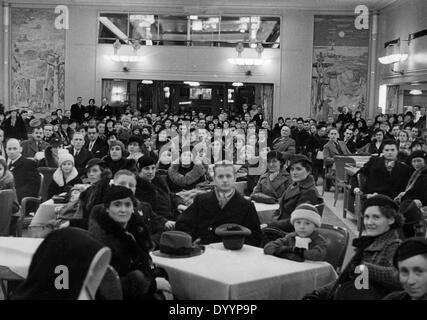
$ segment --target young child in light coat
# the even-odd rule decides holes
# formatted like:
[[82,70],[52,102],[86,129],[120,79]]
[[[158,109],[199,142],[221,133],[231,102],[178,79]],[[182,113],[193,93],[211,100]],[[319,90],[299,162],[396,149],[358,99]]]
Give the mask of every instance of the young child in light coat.
[[321,225],[321,218],[316,208],[310,204],[301,204],[292,212],[290,222],[294,226],[295,232],[290,233],[284,237],[277,239],[266,244],[263,253],[295,261],[302,262],[306,259],[314,261],[321,261],[325,259],[327,243],[324,237],[319,234],[317,230]]

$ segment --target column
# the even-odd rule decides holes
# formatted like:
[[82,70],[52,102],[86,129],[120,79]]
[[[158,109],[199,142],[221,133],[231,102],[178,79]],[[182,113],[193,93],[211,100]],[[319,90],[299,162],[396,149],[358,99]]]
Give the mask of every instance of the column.
[[4,32],[3,41],[3,82],[3,99],[2,103],[7,107],[9,106],[10,89],[9,82],[10,67],[9,66],[9,46],[10,36],[9,32],[10,18],[9,20],[10,14],[10,4],[7,2],[3,2],[2,6],[3,8],[3,28]]
[[367,90],[367,97],[368,119],[374,117],[377,107],[378,101],[377,103],[378,92],[377,94],[376,79],[377,53],[378,24],[379,11],[374,11],[371,16],[370,23],[370,31],[369,56],[369,60]]

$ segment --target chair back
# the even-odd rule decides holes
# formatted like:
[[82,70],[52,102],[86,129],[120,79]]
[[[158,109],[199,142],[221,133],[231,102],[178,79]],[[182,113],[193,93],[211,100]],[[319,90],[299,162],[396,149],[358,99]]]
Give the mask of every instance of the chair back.
[[357,178],[358,186],[360,190],[363,194],[367,193],[366,189],[367,179],[365,175],[359,172],[357,174]]
[[331,264],[335,270],[339,273],[342,267],[347,249],[348,244],[349,240],[349,234],[348,230],[341,227],[326,224],[322,224],[321,228],[318,229],[319,234],[323,236],[327,242],[327,249],[325,261]]
[[285,237],[287,234],[287,233],[280,229],[272,227],[267,227],[261,230],[262,234],[262,238],[261,243],[262,247],[263,247],[269,242],[276,240],[276,239]]
[[335,174],[336,180],[340,181],[344,181],[345,177],[345,165],[347,164],[356,165],[356,162],[354,158],[350,156],[335,156],[334,159],[336,169],[335,170]]
[[9,236],[10,232],[10,227],[12,215],[12,211],[13,201],[15,200],[16,194],[15,196],[15,191],[11,189],[0,190],[0,204],[1,202],[0,209],[0,236]]
[[41,195],[42,201],[47,201],[47,191],[50,184],[52,180],[53,173],[55,172],[56,168],[48,167],[39,167],[38,170],[43,176],[43,178],[41,182],[41,191],[39,194],[40,197]]
[[98,292],[103,299],[110,300],[122,300],[123,296],[121,282],[117,272],[110,264],[107,269],[99,287]]
[[245,192],[244,194],[246,187],[247,189],[247,182],[245,181],[239,181],[241,182],[236,182],[235,185],[236,191],[240,193],[241,195],[245,195]]
[[320,216],[322,217],[325,205],[325,203],[322,203],[315,205],[315,207],[317,210]]

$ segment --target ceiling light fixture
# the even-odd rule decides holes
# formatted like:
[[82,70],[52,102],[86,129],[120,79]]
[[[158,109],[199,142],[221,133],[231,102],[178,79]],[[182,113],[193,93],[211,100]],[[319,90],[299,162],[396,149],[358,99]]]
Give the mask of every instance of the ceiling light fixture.
[[422,95],[423,92],[420,90],[414,89],[409,92],[411,95]]
[[[408,54],[404,53],[401,52],[401,45],[400,47],[401,42],[400,38],[385,43],[384,47],[386,51],[387,55],[378,58],[379,62],[382,64],[392,64],[404,61],[408,58]],[[407,40],[402,40],[402,41],[406,41],[410,42]]]
[[144,84],[153,84],[153,81],[151,80],[142,80],[141,83]]
[[240,87],[244,85],[243,83],[239,82],[234,82],[233,81],[232,86],[236,87]]
[[200,83],[199,82],[191,81],[184,81],[184,85],[185,84],[195,87],[200,86]]
[[262,58],[262,53],[264,49],[261,43],[255,44],[255,48],[258,54],[258,58],[243,58],[242,55],[241,55],[244,49],[243,43],[239,43],[236,47],[236,51],[238,52],[238,56],[235,58],[228,58],[227,61],[231,64],[242,66],[258,66],[266,64],[270,62],[270,60]]

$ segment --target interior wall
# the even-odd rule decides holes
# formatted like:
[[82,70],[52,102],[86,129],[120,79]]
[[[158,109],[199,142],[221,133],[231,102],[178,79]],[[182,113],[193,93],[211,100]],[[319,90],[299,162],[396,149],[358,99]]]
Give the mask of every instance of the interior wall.
[[[98,105],[102,94],[102,78],[122,78],[139,79],[144,78],[176,80],[222,81],[229,82],[236,81],[258,83],[270,83],[274,84],[273,99],[273,119],[282,116],[310,116],[310,95],[311,89],[313,38],[313,16],[321,11],[290,9],[278,9],[273,7],[247,8],[226,6],[220,10],[214,9],[208,14],[247,14],[278,15],[282,17],[281,28],[281,49],[264,49],[263,56],[272,60],[269,65],[252,68],[252,77],[245,76],[245,69],[228,64],[226,59],[237,55],[233,48],[198,47],[144,47],[140,49],[146,60],[130,67],[130,72],[124,73],[120,64],[116,64],[103,57],[113,52],[112,45],[97,45],[97,16],[101,6],[81,5],[68,5],[70,16],[70,28],[66,33],[66,80],[65,105],[68,109],[75,101],[77,96],[82,96],[85,103],[91,98],[95,98]],[[136,6],[109,7],[103,6],[102,11],[134,11],[140,9]],[[171,9],[164,7],[144,7],[145,12],[154,12],[161,13]],[[183,7],[178,7],[174,13],[188,14]],[[245,49],[243,56],[250,53],[256,55],[255,50]],[[126,51],[122,45],[121,54]],[[25,3],[25,7],[32,6]]]
[[[384,43],[399,38],[402,40],[408,40],[408,34],[427,29],[427,1],[423,0],[399,0],[380,11],[379,19],[378,50],[378,56],[385,55]],[[410,53],[408,59],[404,62],[395,65],[395,70],[403,70],[405,75],[402,75],[391,72],[391,65],[380,65],[380,76],[377,83],[390,84],[396,84],[411,81],[427,81],[427,36],[412,40],[410,45],[405,41],[401,42],[401,48],[402,52]]]

